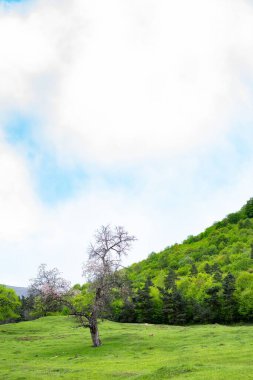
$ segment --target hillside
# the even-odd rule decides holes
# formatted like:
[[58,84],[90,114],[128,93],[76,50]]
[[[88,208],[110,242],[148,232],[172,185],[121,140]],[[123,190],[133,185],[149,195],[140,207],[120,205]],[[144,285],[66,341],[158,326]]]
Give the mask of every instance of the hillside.
[[[182,244],[175,244],[158,253],[151,253],[147,259],[132,265],[125,271],[132,284],[133,295],[132,299],[134,305],[138,310],[138,300],[141,305],[139,309],[148,307],[147,302],[149,302],[150,310],[154,314],[163,313],[164,301],[174,292],[174,296],[179,298],[181,303],[186,302],[184,313],[189,315],[183,321],[218,322],[226,322],[239,320],[252,321],[253,315],[253,197],[238,212],[230,214],[221,221],[215,223],[197,236],[189,236]],[[142,312],[137,310],[136,321],[142,321],[146,319],[140,316]],[[165,322],[163,318],[153,318],[153,322]],[[228,315],[233,308],[234,317]],[[214,313],[213,318],[209,319],[209,313]],[[230,301],[230,311],[226,310]],[[148,294],[153,298],[148,301]],[[171,308],[171,303],[166,307]],[[123,311],[126,312],[126,304]],[[223,317],[217,316],[223,313]],[[144,296],[145,302],[141,301]],[[153,308],[151,304],[153,300]]]
[[78,328],[69,317],[47,317],[32,321],[0,326],[0,378],[5,380],[20,379],[80,379],[84,380],[134,379],[142,380],[165,379],[225,380],[252,379],[253,365],[251,358],[252,352],[253,326],[236,326],[232,327],[212,325],[184,327],[125,324],[106,322],[100,324],[101,337],[104,343],[99,349],[92,348],[88,329]]
[[162,277],[161,271],[165,273],[170,268],[174,269],[180,278],[190,274],[193,263],[200,272],[206,272],[205,269],[206,264],[212,265],[217,264],[224,273],[230,272],[237,274],[242,271],[246,271],[253,274],[252,246],[253,242],[253,200],[250,200],[240,211],[229,215],[221,221],[215,223],[197,236],[190,236],[181,244],[176,244],[167,248],[159,253],[151,253],[147,259],[133,265],[127,270],[137,282],[141,282],[149,275],[152,277]]

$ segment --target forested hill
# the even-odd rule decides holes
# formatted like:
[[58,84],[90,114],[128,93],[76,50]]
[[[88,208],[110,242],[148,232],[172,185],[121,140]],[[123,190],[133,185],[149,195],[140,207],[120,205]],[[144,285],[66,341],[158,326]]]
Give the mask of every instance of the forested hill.
[[[153,303],[152,315],[162,315],[162,322],[167,314],[172,312],[174,306],[169,303],[166,307],[167,300],[177,297],[184,303],[184,320],[214,322],[234,320],[252,320],[253,314],[253,197],[238,212],[230,214],[221,221],[215,223],[197,236],[190,236],[181,244],[175,244],[158,253],[151,253],[147,259],[132,265],[127,270],[128,277],[132,284],[134,305],[137,312],[137,320],[145,320],[142,315],[141,308],[146,308],[147,297],[151,296],[149,303]],[[233,311],[230,317],[226,317],[227,312],[225,305],[230,298]],[[211,318],[212,309],[215,315]],[[138,311],[138,301],[140,306]]]
[[190,236],[181,244],[175,244],[158,253],[151,253],[147,259],[132,265],[128,270],[131,278],[139,283],[143,282],[148,276],[155,277],[157,283],[161,283],[164,276],[170,268],[174,269],[179,277],[191,276],[197,272],[209,274],[213,267],[218,267],[225,273],[231,272],[237,274],[243,270],[253,274],[253,197],[247,203],[240,211],[230,214],[221,221],[215,223],[197,236]]

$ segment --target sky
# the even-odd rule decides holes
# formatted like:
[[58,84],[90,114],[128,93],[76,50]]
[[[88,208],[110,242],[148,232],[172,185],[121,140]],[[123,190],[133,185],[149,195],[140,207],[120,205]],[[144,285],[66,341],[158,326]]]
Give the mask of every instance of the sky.
[[216,221],[237,210],[253,195],[253,2],[244,0],[120,0],[32,0],[8,1],[0,0],[0,252],[1,258],[0,283],[26,287],[41,263],[46,263],[49,268],[58,267],[64,277],[73,283],[82,282],[82,263],[87,259],[87,248],[96,229],[103,225],[121,225],[138,239],[125,261],[125,265],[142,260],[152,252],[158,252],[170,245],[184,240],[188,235],[197,234]]

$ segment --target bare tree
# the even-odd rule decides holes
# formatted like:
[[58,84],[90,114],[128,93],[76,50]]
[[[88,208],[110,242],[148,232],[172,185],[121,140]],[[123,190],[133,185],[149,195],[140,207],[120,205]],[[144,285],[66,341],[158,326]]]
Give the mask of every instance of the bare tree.
[[83,267],[83,274],[88,281],[88,287],[85,289],[90,301],[80,308],[75,314],[79,319],[82,325],[90,329],[91,336],[94,348],[101,345],[101,341],[99,336],[98,323],[98,318],[104,317],[103,315],[110,302],[112,294],[112,289],[118,288],[121,284],[121,276],[119,270],[121,267],[121,261],[123,256],[127,254],[136,238],[128,234],[123,227],[119,226],[112,229],[109,225],[100,227],[96,232],[94,238],[94,242],[90,244],[88,251],[89,256],[87,261]]

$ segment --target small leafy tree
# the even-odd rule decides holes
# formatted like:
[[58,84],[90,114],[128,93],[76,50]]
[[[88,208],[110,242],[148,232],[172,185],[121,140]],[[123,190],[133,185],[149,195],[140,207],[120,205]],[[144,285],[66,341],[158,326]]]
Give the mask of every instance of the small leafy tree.
[[37,316],[44,316],[48,314],[46,313],[59,311],[65,303],[65,297],[69,294],[70,288],[70,283],[63,278],[62,278],[58,268],[48,269],[46,264],[41,264],[38,269],[38,273],[36,278],[32,279],[28,290],[29,296],[33,298],[34,302],[34,309],[33,314]]

